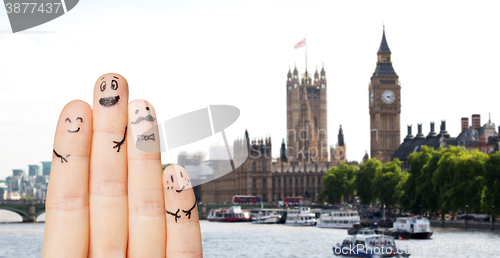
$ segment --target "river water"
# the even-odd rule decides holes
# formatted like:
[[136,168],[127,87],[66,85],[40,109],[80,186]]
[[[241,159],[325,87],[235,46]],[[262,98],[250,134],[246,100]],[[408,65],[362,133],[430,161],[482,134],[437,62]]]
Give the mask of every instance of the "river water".
[[[325,229],[313,227],[297,227],[282,225],[257,225],[249,223],[217,223],[205,221],[201,221],[202,236],[204,253],[204,257],[333,257],[331,247],[347,236],[347,231],[338,229]],[[428,257],[500,257],[500,232],[496,231],[462,230],[434,228],[434,234],[431,240],[412,240],[396,241],[397,248],[407,248],[412,252],[411,258]],[[0,258],[21,257],[40,257],[43,239],[44,223],[0,223]],[[0,211],[0,221],[13,221],[21,219],[11,215],[5,215],[5,211]],[[43,220],[43,214],[38,220]]]

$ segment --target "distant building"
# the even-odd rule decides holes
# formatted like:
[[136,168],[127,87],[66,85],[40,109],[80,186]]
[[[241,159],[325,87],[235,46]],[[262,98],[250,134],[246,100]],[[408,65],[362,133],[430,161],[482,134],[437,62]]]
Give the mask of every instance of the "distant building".
[[370,119],[370,134],[371,158],[376,158],[383,163],[388,162],[400,143],[400,124],[401,102],[401,84],[392,64],[391,53],[386,38],[384,29],[382,40],[377,55],[377,63],[376,68],[370,80],[368,91],[368,99]]
[[[3,184],[0,180],[0,199],[17,200],[21,199],[23,197],[34,197],[37,199],[42,200],[46,199],[47,187],[48,185],[49,175],[40,175],[39,166],[37,165],[28,165],[29,169],[28,175],[25,174],[24,170],[18,169],[13,169],[12,176],[7,177]],[[43,162],[43,174],[50,174],[50,166],[51,162]]]
[[461,119],[461,133],[456,137],[450,137],[450,134],[446,130],[446,121],[442,120],[441,125],[440,132],[436,133],[434,130],[434,122],[430,122],[430,132],[426,137],[422,132],[422,125],[418,123],[418,134],[415,136],[412,135],[411,125],[408,125],[408,133],[406,137],[399,147],[394,153],[392,159],[398,158],[401,162],[401,167],[404,171],[409,169],[408,163],[408,156],[415,151],[420,151],[421,147],[425,145],[434,148],[436,151],[439,147],[456,146],[465,147],[468,150],[478,150],[488,154],[498,151],[500,138],[498,132],[495,131],[495,125],[489,120],[484,126],[480,126],[480,115],[474,114],[472,117],[472,125],[469,126],[468,118],[465,117]]
[[403,142],[393,154],[392,159],[398,158],[401,162],[401,166],[402,170],[406,171],[409,169],[408,160],[408,156],[412,153],[416,151],[420,151],[421,147],[425,145],[436,149],[440,147],[444,147],[448,146],[451,141],[453,144],[453,139],[446,130],[446,121],[442,120],[441,123],[440,132],[438,133],[435,132],[435,126],[434,122],[430,122],[430,132],[426,137],[422,132],[422,124],[418,124],[418,131],[417,135],[413,136],[412,133],[412,126],[408,124],[408,133]]
[[42,175],[46,176],[50,176],[51,166],[51,162],[41,162],[42,164]]
[[28,165],[29,169],[29,171],[28,175],[31,176],[36,176],[40,175],[39,170],[39,166],[37,165]]
[[480,127],[481,122],[479,113],[472,116],[472,125],[469,127],[468,118],[464,116],[461,121],[461,132],[456,138],[452,145],[464,147],[468,150],[474,150],[476,149],[485,153],[490,154],[498,150],[499,139],[499,135],[496,131],[495,124],[492,123],[490,118],[487,123]]

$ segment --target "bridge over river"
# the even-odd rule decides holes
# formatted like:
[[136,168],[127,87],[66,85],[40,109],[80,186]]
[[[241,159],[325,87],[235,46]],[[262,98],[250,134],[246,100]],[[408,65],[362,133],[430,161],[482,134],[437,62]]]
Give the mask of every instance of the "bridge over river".
[[11,211],[18,214],[22,217],[22,221],[25,222],[36,222],[36,218],[43,213],[45,213],[45,203],[25,202],[13,202],[11,203],[0,203],[0,210],[6,210]]

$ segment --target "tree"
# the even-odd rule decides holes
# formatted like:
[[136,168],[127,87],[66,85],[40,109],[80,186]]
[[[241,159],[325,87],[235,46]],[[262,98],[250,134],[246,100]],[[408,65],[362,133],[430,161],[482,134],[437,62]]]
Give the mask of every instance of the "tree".
[[480,212],[480,206],[483,192],[485,171],[484,166],[485,163],[488,158],[488,155],[477,150],[474,150],[456,158],[454,166],[455,173],[453,182],[455,190],[455,195],[451,203],[453,207],[463,207],[468,204],[468,210],[471,211]]
[[[415,179],[416,191],[418,199],[415,203],[412,203],[412,207],[417,208],[418,206],[419,212],[428,211],[435,212],[441,208],[441,205],[438,209],[438,192],[434,190],[434,186],[432,182],[432,177],[435,170],[435,163],[429,163],[434,156],[439,157],[439,150],[435,151],[432,147],[423,146],[420,152],[421,154],[420,159],[420,173]],[[434,159],[433,161],[440,160],[438,159]]]
[[355,166],[350,166],[342,162],[338,167],[333,167],[329,169],[326,173],[324,177],[323,186],[324,190],[321,195],[322,198],[326,196],[329,203],[334,203],[339,202],[350,197],[354,194],[354,180],[356,175],[357,169]]
[[377,158],[372,158],[365,163],[360,164],[360,168],[356,176],[354,183],[357,195],[360,199],[361,203],[367,205],[374,202],[375,198],[372,189],[372,182],[375,177],[376,171],[383,165]]
[[401,198],[400,203],[403,209],[408,211],[408,210],[415,214],[420,213],[420,204],[422,203],[421,196],[417,190],[417,181],[421,176],[423,167],[425,166],[432,156],[434,149],[430,147],[426,146],[422,146],[420,152],[414,152],[408,156],[408,161],[410,169],[410,173],[408,178],[403,187],[404,191],[404,194]]
[[382,204],[390,206],[397,204],[398,200],[403,194],[403,190],[404,180],[408,178],[407,172],[403,173],[400,167],[401,163],[398,159],[394,159],[394,160],[386,163],[381,166],[376,172],[375,177],[372,184],[372,189],[375,197],[379,199]]
[[497,216],[500,212],[500,151],[490,155],[488,159],[485,163],[485,175],[484,179],[485,185],[482,203],[482,210],[486,213],[490,214],[492,210],[492,205],[494,205],[494,211]]
[[477,151],[468,151],[461,147],[450,146],[449,148],[442,150],[442,155],[437,164],[437,168],[433,175],[433,183],[434,187],[439,193],[439,203],[441,203],[454,212],[460,209],[465,210],[467,205],[469,206],[468,210],[479,211],[482,197],[484,190],[485,163],[488,158],[487,154]]

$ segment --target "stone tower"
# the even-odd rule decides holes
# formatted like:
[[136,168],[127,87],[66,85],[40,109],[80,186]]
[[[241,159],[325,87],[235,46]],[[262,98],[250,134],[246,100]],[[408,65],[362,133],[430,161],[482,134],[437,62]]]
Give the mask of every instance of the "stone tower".
[[398,76],[394,70],[391,58],[391,52],[388,46],[385,34],[385,29],[384,27],[382,40],[377,55],[378,57],[375,71],[372,76],[368,91],[368,96],[370,120],[371,158],[376,158],[384,163],[390,161],[392,156],[400,143],[400,137],[401,87],[398,80]]
[[289,68],[286,81],[287,103],[287,155],[290,159],[288,161],[297,162],[328,162],[327,127],[327,84],[325,71],[323,66],[319,74],[317,68],[313,78],[308,72],[307,69],[300,79],[296,66],[292,73]]

